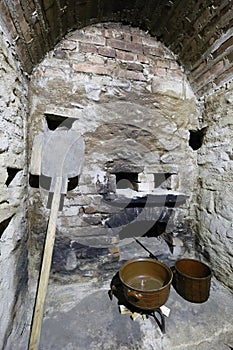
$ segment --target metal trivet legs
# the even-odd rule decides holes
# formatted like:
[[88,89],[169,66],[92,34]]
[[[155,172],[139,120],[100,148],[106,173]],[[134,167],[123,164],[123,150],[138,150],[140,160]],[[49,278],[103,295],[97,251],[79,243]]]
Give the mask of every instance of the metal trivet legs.
[[[111,282],[110,289],[107,293],[112,301],[114,295],[118,300],[119,309],[121,314],[129,314],[132,319],[135,320],[139,317],[143,319],[148,319],[150,315],[152,317],[153,317],[156,322],[158,325],[162,333],[165,334],[165,319],[164,314],[161,308],[166,308],[169,312],[169,309],[164,306],[163,306],[152,311],[150,310],[144,310],[137,308],[133,306],[127,302],[124,296],[123,287],[119,277],[119,273],[117,273],[113,278]],[[156,315],[156,313],[159,314],[159,319]]]
[[[130,315],[131,319],[134,320],[135,320],[140,317],[144,320],[149,318],[149,316],[153,317],[158,325],[162,333],[165,334],[165,318],[163,313],[161,309],[160,308],[156,308],[156,309],[152,311],[144,310],[139,311],[138,309],[136,312],[134,308],[134,310],[130,309],[126,308],[125,305],[119,305],[119,310],[121,314],[126,314]],[[156,316],[156,311],[159,315],[160,317],[160,321]],[[111,292],[109,292],[109,295],[111,299],[113,298],[110,295]]]

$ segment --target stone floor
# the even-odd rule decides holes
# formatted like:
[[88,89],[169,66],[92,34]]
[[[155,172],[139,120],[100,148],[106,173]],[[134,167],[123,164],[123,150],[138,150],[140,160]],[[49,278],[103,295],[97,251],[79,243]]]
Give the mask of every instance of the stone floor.
[[[200,304],[189,303],[177,294],[172,286],[166,306],[170,309],[170,315],[165,321],[167,333],[163,334],[154,319],[150,317],[144,320],[140,317],[134,321],[127,315],[120,314],[116,297],[111,301],[108,295],[110,280],[101,285],[98,280],[86,283],[76,283],[63,286],[54,285],[48,290],[47,302],[41,337],[40,350],[83,350],[89,349],[96,350],[100,349],[107,350],[174,350],[226,350],[233,349],[233,294],[221,285],[216,279],[212,278],[210,296],[207,302]],[[22,350],[27,348],[22,346]]]
[[[119,312],[118,301],[114,295],[111,301],[108,292],[110,288],[110,284],[123,262],[136,257],[145,256],[145,250],[135,242],[121,247],[120,252],[120,259],[114,263],[107,264],[102,272],[97,277],[88,275],[77,279],[54,279],[54,275],[51,276],[47,295],[39,350],[169,350],[233,350],[233,294],[212,276],[211,282],[210,295],[206,302],[199,304],[191,303],[179,296],[172,285],[168,300],[165,305],[170,309],[169,317],[165,317],[165,334],[162,333],[155,320],[151,317],[144,320],[140,317],[133,321],[129,315],[124,315]],[[158,259],[171,267],[180,257],[198,258],[193,250],[184,252],[183,246],[177,246],[172,253],[168,250],[167,244],[161,240],[143,238],[139,240],[149,247]],[[31,306],[34,302],[34,291],[28,304],[28,325],[17,344],[9,344],[6,350],[27,350],[28,342],[31,318]],[[93,262],[90,271],[98,270],[97,264]]]

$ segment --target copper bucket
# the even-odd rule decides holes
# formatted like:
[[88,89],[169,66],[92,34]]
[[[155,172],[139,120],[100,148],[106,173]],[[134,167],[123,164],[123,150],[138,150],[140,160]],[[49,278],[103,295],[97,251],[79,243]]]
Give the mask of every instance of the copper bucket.
[[173,285],[178,294],[188,301],[195,303],[201,303],[207,301],[209,297],[211,280],[211,271],[209,267],[205,264],[197,260],[193,259],[182,259],[175,262]]
[[120,269],[119,274],[120,279],[123,285],[124,296],[129,303],[138,308],[144,310],[154,310],[165,304],[169,296],[171,281],[172,283],[173,274],[170,268],[162,262],[149,258],[140,258],[127,261]]

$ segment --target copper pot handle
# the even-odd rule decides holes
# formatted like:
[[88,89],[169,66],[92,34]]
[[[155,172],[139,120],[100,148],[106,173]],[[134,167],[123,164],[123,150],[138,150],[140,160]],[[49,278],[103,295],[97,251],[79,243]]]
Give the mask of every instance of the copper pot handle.
[[129,298],[133,298],[135,302],[139,301],[143,296],[143,295],[132,290],[128,289],[127,292],[127,294]]

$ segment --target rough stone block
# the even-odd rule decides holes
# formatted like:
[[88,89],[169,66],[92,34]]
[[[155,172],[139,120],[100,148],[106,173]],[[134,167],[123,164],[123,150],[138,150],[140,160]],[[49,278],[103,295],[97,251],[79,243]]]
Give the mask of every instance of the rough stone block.
[[55,78],[59,77],[64,78],[65,76],[64,71],[62,69],[50,68],[46,68],[44,71],[44,76],[46,77]]
[[185,98],[189,99],[194,97],[194,95],[189,85],[181,81],[165,79],[162,80],[160,77],[154,77],[152,81],[152,89],[153,93],[157,93],[164,94],[169,96],[178,98],[182,99]]

